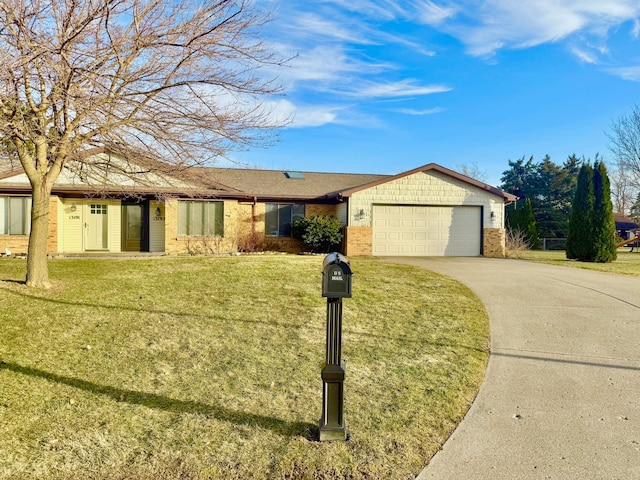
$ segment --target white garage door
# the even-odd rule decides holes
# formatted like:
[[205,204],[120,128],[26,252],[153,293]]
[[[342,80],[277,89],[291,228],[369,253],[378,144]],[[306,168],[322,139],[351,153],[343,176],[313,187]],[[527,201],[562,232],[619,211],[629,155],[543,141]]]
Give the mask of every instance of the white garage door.
[[465,206],[393,206],[373,205],[373,254],[381,256],[479,256],[481,251],[481,208]]

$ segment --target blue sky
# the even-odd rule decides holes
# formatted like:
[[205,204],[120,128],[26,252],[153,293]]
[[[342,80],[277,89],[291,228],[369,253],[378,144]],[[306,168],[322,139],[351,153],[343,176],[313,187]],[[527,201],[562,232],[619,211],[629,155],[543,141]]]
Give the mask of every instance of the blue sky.
[[533,155],[537,162],[547,154],[560,164],[572,153],[592,159],[597,152],[611,162],[606,135],[612,122],[640,102],[640,3],[636,0],[494,0],[485,2],[466,0],[335,0],[331,1],[258,0],[258,5],[276,14],[264,35],[276,53],[285,57],[296,56],[277,73],[287,95],[273,100],[274,115],[293,119],[280,133],[277,145],[267,148],[255,148],[234,155],[235,159],[252,167],[292,170],[395,174],[432,162],[457,170],[464,166],[477,168],[489,184],[497,185],[510,160]]

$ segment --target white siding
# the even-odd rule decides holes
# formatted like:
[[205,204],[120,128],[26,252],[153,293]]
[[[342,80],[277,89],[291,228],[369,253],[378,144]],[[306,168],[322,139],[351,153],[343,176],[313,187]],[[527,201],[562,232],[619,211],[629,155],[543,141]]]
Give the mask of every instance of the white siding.
[[79,253],[87,250],[86,243],[86,230],[85,225],[88,220],[89,204],[107,204],[108,226],[108,240],[107,251],[112,252],[121,252],[121,204],[120,200],[108,199],[62,199],[59,211],[59,221],[58,225],[59,231],[58,235],[62,240],[59,245],[58,250],[65,253]]
[[57,233],[56,231],[57,239],[57,243],[58,253],[64,251],[64,206],[64,202],[62,198],[56,197],[58,202],[57,207]]
[[83,200],[77,199],[62,199],[62,207],[60,210],[62,218],[58,225],[62,230],[62,241],[59,246],[59,251],[67,253],[76,253],[83,252],[84,231],[83,227],[84,223],[84,205],[87,203]]
[[108,205],[109,229],[109,243],[108,248],[110,252],[121,252],[122,211],[121,204],[121,200],[110,199],[105,201]]
[[165,207],[164,202],[154,201],[150,201],[149,210],[150,210],[149,219],[149,252],[165,252]]
[[[421,172],[388,182],[353,194],[349,201],[349,226],[372,226],[373,204],[398,205],[415,205],[470,206],[483,207],[482,225],[486,228],[503,228],[504,208],[504,202],[503,198],[437,171]],[[494,214],[494,220],[490,219],[492,210]]]

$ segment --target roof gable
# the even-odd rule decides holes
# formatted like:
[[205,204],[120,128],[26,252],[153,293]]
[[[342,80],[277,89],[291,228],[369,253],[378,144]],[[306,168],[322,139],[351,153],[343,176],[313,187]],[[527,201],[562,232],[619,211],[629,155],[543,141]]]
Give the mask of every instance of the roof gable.
[[338,192],[337,195],[341,197],[348,197],[357,192],[412,175],[419,173],[425,173],[431,171],[435,171],[451,177],[462,182],[500,197],[509,202],[517,200],[518,197],[503,191],[497,188],[476,180],[454,171],[441,166],[434,163],[430,163],[417,168],[375,181]]

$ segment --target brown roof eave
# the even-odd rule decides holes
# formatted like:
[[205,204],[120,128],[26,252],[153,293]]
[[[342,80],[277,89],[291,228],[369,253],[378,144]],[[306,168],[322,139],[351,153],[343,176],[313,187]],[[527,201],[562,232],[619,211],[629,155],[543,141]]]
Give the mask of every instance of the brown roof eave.
[[[193,189],[189,190],[183,189],[159,188],[150,188],[110,187],[101,188],[99,187],[92,188],[85,186],[54,186],[52,190],[53,194],[83,195],[88,196],[94,195],[119,196],[133,195],[150,196],[199,197],[219,198],[228,196],[223,192],[219,192],[203,189]],[[26,187],[29,191],[31,187]]]
[[246,197],[250,198],[262,203],[266,203],[271,202],[275,203],[282,202],[286,202],[320,203],[338,203],[336,197],[329,195],[314,196],[302,195],[290,195],[256,194],[245,194]]
[[[54,186],[51,194],[74,195],[83,195],[87,196],[96,195],[118,196],[131,195],[156,196],[197,197],[251,201],[255,200],[262,203],[271,202],[335,203],[341,200],[333,195],[313,196],[291,195],[262,195],[238,192],[217,191],[206,189],[148,189],[115,187],[99,188],[89,188],[85,186]],[[31,193],[31,186],[27,184],[0,184],[0,190]]]

